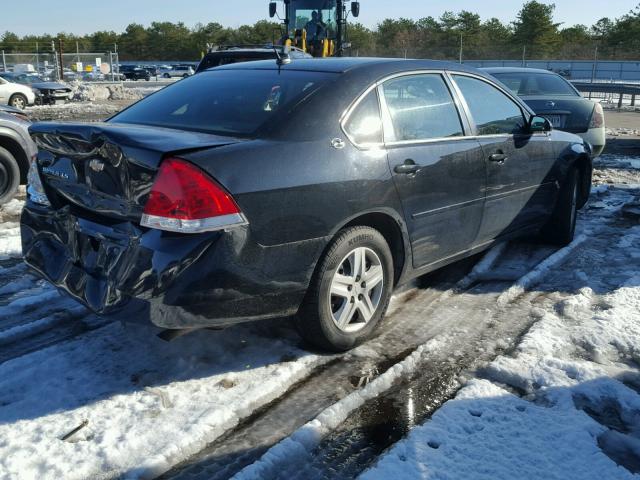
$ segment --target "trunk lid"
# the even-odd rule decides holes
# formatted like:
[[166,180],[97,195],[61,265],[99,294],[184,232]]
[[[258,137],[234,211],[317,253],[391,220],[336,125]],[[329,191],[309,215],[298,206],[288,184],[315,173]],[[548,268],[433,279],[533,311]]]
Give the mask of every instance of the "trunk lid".
[[588,129],[594,107],[594,103],[590,100],[579,97],[555,97],[551,98],[547,96],[522,96],[522,98],[528,106],[532,108],[536,114],[547,117],[551,122],[555,128],[573,133],[585,133]]
[[59,123],[41,123],[30,126],[30,132],[39,149],[37,164],[45,191],[55,210],[68,205],[79,216],[97,215],[118,220],[139,220],[161,160],[167,155],[228,145],[240,141],[236,138],[173,129],[114,123],[69,124]]

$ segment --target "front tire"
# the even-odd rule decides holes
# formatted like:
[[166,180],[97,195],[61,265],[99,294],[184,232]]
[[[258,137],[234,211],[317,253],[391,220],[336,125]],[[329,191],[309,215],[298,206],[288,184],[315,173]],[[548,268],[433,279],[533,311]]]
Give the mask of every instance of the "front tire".
[[388,245],[381,233],[371,227],[359,226],[348,228],[340,232],[331,243],[326,253],[319,263],[304,301],[296,318],[296,323],[300,334],[306,341],[320,348],[333,351],[344,351],[352,348],[368,338],[380,322],[387,309],[393,289],[393,259]]
[[542,241],[560,246],[567,246],[574,238],[578,206],[579,188],[579,173],[577,168],[571,168],[561,188],[555,208],[549,221],[542,230],[541,235]]
[[13,155],[7,150],[1,147],[0,148],[0,205],[4,204],[11,200],[15,195],[18,189],[20,182],[20,172],[18,164]]
[[26,96],[22,94],[18,93],[16,94],[15,94],[10,97],[8,105],[12,107],[17,108],[22,110],[25,109],[28,104],[28,101]]

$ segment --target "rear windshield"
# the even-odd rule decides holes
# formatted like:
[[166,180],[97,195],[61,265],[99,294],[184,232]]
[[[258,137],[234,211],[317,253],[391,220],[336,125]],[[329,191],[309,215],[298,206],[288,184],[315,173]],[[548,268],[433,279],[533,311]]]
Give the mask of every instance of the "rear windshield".
[[190,130],[229,135],[249,135],[255,132],[279,112],[294,105],[324,84],[335,78],[335,74],[318,72],[263,70],[213,70],[204,72],[178,82],[153,94],[113,117],[110,122],[138,124]]
[[493,75],[505,85],[514,93],[519,96],[536,95],[567,95],[578,96],[574,89],[569,85],[567,81],[556,74],[513,72],[507,73],[494,73]]

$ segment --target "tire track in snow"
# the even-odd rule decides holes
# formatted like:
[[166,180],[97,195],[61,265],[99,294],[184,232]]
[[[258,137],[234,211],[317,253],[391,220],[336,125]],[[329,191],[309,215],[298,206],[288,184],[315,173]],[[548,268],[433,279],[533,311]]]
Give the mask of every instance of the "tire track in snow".
[[[287,392],[264,413],[235,431],[229,432],[183,465],[178,466],[160,478],[169,479],[226,479],[260,458],[269,449],[303,426],[306,420],[315,418],[322,411],[349,397],[352,402],[360,390],[353,385],[362,378],[375,379],[379,372],[383,372],[444,332],[455,330],[450,348],[455,349],[465,345],[465,338],[470,331],[481,332],[486,325],[486,314],[476,300],[477,295],[497,290],[482,306],[494,306],[499,292],[509,287],[509,283],[488,281],[481,285],[473,285],[477,276],[504,265],[500,260],[504,255],[507,264],[522,263],[523,257],[530,262],[513,269],[523,275],[554,250],[549,249],[541,257],[539,249],[527,244],[498,245],[489,251],[470,273],[460,279],[465,272],[458,272],[455,279],[446,274],[444,279],[425,289],[415,288],[395,296],[395,304],[376,337],[350,353],[340,357],[339,361],[305,380],[304,384]],[[455,308],[460,299],[471,307],[469,312]]]

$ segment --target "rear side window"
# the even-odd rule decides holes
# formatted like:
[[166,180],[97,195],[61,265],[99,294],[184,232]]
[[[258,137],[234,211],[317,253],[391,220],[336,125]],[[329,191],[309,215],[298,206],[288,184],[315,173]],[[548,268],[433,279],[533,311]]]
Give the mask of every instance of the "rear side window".
[[149,96],[113,117],[110,122],[147,125],[229,135],[251,135],[281,111],[291,108],[302,99],[309,95],[334,78],[336,74],[315,72],[266,70],[218,70],[214,69],[182,80]]
[[394,133],[396,141],[413,141],[439,138],[463,136],[463,129],[459,116],[451,95],[441,75],[437,74],[422,74],[402,77],[390,80],[383,84],[384,97],[392,120]]
[[521,96],[534,95],[562,95],[579,96],[566,80],[555,74],[510,72],[506,73],[493,74],[494,76],[510,89],[514,93]]
[[478,130],[478,135],[512,134],[520,132],[526,124],[520,107],[506,95],[496,88],[488,83],[475,78],[458,75],[453,75],[455,81],[465,99]]
[[374,89],[366,95],[364,99],[358,104],[349,117],[344,126],[346,132],[356,144],[361,145],[382,143],[383,139],[382,134],[382,124],[380,114],[379,104],[376,90]]

